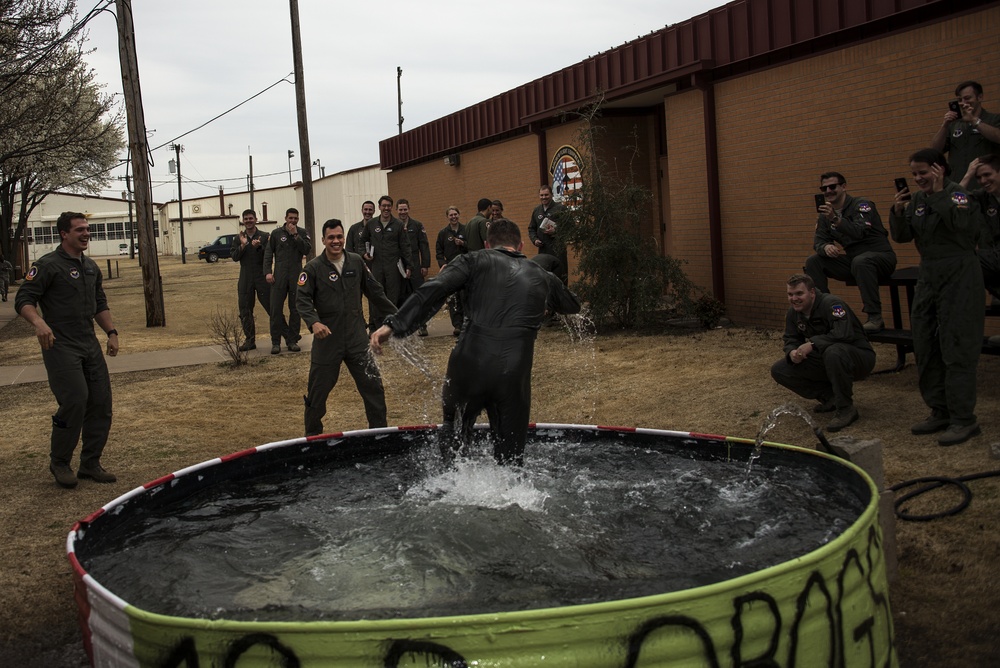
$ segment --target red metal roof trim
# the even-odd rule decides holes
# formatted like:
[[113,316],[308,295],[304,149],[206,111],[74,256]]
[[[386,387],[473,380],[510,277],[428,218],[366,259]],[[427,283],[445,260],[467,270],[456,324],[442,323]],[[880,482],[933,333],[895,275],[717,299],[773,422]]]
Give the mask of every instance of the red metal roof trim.
[[868,0],[739,0],[687,20],[664,28],[489,99],[380,142],[380,168],[392,169],[528,131],[528,122],[556,118],[562,111],[580,108],[590,102],[597,90],[602,90],[609,101],[685,79],[698,69],[711,69],[716,78],[767,66],[807,53],[811,43],[818,50],[862,40],[870,36],[993,3],[991,0]]

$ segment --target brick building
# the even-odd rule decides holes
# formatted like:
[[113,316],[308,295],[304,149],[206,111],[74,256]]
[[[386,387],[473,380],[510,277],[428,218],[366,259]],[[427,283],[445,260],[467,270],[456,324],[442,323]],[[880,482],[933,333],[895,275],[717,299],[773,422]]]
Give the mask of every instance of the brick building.
[[[822,172],[835,169],[846,176],[850,193],[873,198],[887,226],[894,177],[909,176],[907,156],[931,143],[959,81],[973,78],[985,87],[984,108],[1000,111],[1000,3],[956,0],[740,0],[671,26],[379,143],[382,169],[387,169],[390,194],[411,199],[413,215],[426,223],[431,236],[445,224],[445,206],[459,205],[464,221],[472,216],[479,197],[501,198],[506,212],[525,231],[540,183],[551,180],[550,167],[560,147],[576,145],[577,123],[564,115],[592,102],[598,89],[605,95],[603,122],[610,130],[599,149],[607,162],[631,158],[623,147],[639,139],[639,180],[650,187],[657,202],[644,232],[666,252],[686,261],[690,278],[725,302],[730,316],[740,323],[779,327],[785,311],[784,278],[800,269],[811,248],[815,218],[813,199]],[[911,243],[896,247],[901,266],[916,264],[918,257]],[[856,288],[838,290],[861,310]]]

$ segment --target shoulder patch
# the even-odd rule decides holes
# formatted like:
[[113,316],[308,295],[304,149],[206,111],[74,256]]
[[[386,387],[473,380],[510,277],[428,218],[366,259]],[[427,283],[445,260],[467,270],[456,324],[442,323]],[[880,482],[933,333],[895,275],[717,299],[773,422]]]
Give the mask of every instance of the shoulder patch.
[[25,276],[25,280],[32,281],[37,275],[38,271],[38,267],[33,265],[29,270]]
[[951,200],[956,206],[961,207],[966,207],[968,204],[968,198],[966,194],[962,192],[956,192],[951,195]]
[[861,202],[858,206],[858,211],[862,213],[869,213],[872,211],[872,207],[870,203],[866,202]]
[[297,282],[298,286],[302,286],[306,285],[308,278],[308,274],[304,271],[300,273]]
[[840,319],[846,317],[847,313],[846,309],[841,304],[835,304],[832,308],[831,313],[834,317]]

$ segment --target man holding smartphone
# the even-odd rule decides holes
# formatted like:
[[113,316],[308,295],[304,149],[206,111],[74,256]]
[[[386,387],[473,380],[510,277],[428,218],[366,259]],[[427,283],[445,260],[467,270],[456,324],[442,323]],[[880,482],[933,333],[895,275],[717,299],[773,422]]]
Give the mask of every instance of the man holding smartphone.
[[846,187],[846,180],[839,172],[828,172],[820,175],[820,187],[825,203],[817,207],[818,217],[814,239],[815,254],[806,259],[805,271],[812,279],[818,292],[829,293],[827,277],[845,281],[853,279],[858,285],[867,319],[863,326],[865,333],[875,333],[884,329],[879,288],[880,281],[890,277],[896,267],[897,259],[888,239],[888,234],[873,202],[866,198],[849,196]]
[[932,141],[931,148],[946,153],[951,172],[956,181],[965,175],[972,160],[990,153],[1000,153],[1000,114],[990,113],[983,109],[983,87],[976,81],[964,81],[955,88],[955,99],[949,105],[949,110],[944,116],[942,125]]

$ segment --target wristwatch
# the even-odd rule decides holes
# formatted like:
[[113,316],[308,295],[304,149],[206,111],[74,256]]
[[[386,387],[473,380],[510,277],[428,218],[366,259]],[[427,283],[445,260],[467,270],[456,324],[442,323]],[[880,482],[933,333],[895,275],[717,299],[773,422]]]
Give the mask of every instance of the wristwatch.
[[109,338],[112,335],[118,335],[118,333],[117,329],[112,329],[106,332],[106,333]]

